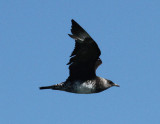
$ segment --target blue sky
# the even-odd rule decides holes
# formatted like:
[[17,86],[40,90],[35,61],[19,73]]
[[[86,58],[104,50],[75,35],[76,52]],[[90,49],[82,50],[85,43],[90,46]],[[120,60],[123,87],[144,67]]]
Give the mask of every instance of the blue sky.
[[[88,0],[84,1],[68,0],[13,0],[0,0],[0,49],[0,80],[1,84],[0,91],[0,123],[3,124],[76,124],[139,124],[160,124],[160,118],[160,60],[160,0],[136,0],[132,1],[124,0],[104,0],[98,1]],[[101,93],[97,94],[84,95],[67,93],[67,92],[47,90],[40,91],[37,87],[41,86],[50,85],[62,82],[68,77],[68,68],[66,64],[73,49],[74,45],[74,41],[66,34],[70,33],[71,19],[75,19],[92,37],[98,44],[102,52],[101,58],[103,63],[97,71],[97,75],[110,79],[121,86],[120,88],[114,87]]]

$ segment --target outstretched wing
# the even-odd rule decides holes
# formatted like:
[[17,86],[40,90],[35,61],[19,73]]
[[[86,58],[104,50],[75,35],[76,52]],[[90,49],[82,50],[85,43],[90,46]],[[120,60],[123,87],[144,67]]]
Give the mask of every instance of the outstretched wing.
[[72,19],[72,26],[71,30],[72,34],[69,34],[70,37],[74,39],[75,39],[75,47],[70,57],[71,57],[69,63],[68,62],[70,73],[69,79],[72,80],[85,80],[90,79],[96,76],[95,70],[102,62],[99,58],[101,52],[97,44],[96,43],[84,29],[76,22]]

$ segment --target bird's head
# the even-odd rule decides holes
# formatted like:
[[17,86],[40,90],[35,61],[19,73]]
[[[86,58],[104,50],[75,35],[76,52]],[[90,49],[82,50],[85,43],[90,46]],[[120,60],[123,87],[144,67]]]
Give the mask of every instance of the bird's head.
[[112,87],[113,86],[120,87],[120,85],[114,83],[110,80],[107,80],[109,86]]

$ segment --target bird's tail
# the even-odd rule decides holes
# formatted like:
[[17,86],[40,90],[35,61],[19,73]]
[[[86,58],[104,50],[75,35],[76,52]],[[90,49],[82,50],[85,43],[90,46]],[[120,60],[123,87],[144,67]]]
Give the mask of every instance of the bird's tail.
[[46,89],[59,90],[63,90],[63,84],[65,83],[61,83],[59,84],[58,84],[50,86],[45,86],[38,88],[41,90]]
[[52,89],[53,86],[45,86],[43,87],[38,88],[41,90],[44,89]]

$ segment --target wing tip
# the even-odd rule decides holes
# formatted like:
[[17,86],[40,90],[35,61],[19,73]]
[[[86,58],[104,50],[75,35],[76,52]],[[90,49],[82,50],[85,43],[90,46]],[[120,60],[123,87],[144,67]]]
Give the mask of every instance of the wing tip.
[[71,19],[72,25],[73,26],[74,25],[78,26],[82,28],[74,19]]
[[73,19],[71,19],[72,24],[73,22],[77,22]]

